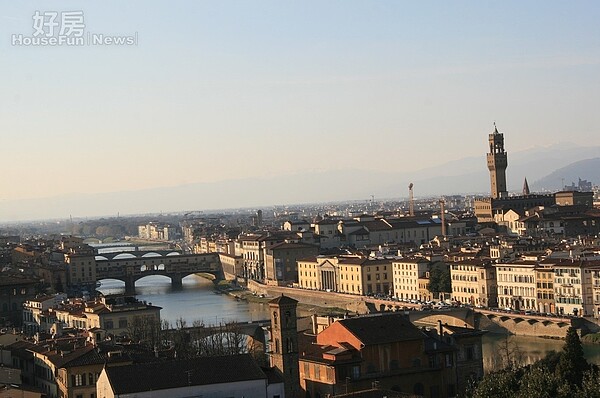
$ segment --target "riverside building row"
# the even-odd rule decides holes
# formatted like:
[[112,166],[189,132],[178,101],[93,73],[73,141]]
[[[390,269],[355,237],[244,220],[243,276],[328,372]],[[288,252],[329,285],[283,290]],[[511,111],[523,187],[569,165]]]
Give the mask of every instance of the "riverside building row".
[[[467,259],[456,261],[432,261],[421,256],[378,258],[356,255],[339,256],[318,256],[298,261],[298,288],[359,295],[381,295],[401,300],[428,301],[448,296],[455,302],[476,307],[497,308],[544,313],[600,317],[600,260],[590,260],[570,258],[535,258],[524,256],[519,260],[497,263],[489,259]],[[441,297],[438,291],[432,291],[430,283],[432,271],[436,268],[449,273],[451,291]]]

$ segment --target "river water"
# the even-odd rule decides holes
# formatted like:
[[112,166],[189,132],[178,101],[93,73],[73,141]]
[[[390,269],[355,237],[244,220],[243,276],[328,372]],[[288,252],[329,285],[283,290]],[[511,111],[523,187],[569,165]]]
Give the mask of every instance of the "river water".
[[[162,276],[148,276],[136,282],[136,294],[137,299],[151,303],[156,306],[162,307],[161,318],[173,324],[179,319],[184,319],[189,326],[195,321],[202,321],[206,324],[217,324],[230,321],[244,322],[269,319],[268,304],[249,303],[245,301],[238,301],[227,295],[214,294],[213,282],[195,275],[191,275],[183,279],[181,288],[173,289],[169,278]],[[125,292],[124,282],[116,280],[103,280],[101,286],[97,289],[104,294],[121,294]]]
[[[173,324],[179,319],[184,319],[189,326],[195,321],[202,321],[206,324],[216,324],[229,321],[245,322],[269,319],[268,304],[250,303],[243,301],[237,301],[230,296],[215,294],[212,281],[193,275],[183,278],[182,288],[173,289],[169,278],[162,276],[152,276],[146,277],[136,282],[136,288],[137,298],[163,308],[161,312],[161,318]],[[502,353],[509,351],[523,363],[531,363],[542,358],[549,352],[562,350],[564,341],[520,336],[505,336],[487,333],[483,338],[483,345],[484,367],[487,371],[500,367],[502,362]],[[116,280],[104,280],[98,290],[105,294],[124,293],[124,282]],[[584,349],[586,357],[589,361],[600,365],[600,345],[589,345],[585,344]]]

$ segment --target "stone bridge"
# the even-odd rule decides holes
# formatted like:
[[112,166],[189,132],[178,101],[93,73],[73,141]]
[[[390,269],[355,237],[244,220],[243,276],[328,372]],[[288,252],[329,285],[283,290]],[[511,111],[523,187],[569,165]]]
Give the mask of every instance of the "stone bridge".
[[132,250],[130,251],[121,251],[106,253],[100,253],[96,255],[96,260],[101,259],[112,260],[116,258],[126,259],[139,258],[147,258],[158,257],[182,255],[182,253],[176,250],[153,250],[149,251],[139,250]]
[[450,309],[439,310],[417,311],[408,311],[410,321],[414,323],[435,326],[437,326],[438,321],[453,326],[466,327],[480,329],[480,318],[479,314],[469,308],[448,308]]
[[[266,352],[267,341],[265,333],[265,328],[270,328],[270,320],[258,320],[260,321],[232,323],[224,324],[226,330],[229,326],[236,333],[242,334],[248,337],[248,346],[249,350],[255,353]],[[211,334],[223,332],[223,328],[222,325],[216,325],[214,326],[195,326],[182,328],[183,332],[189,335],[202,335],[206,336]],[[175,329],[171,329],[170,331],[175,331]]]
[[476,309],[481,317],[481,323],[484,328],[491,328],[494,326],[498,326],[512,334],[529,336],[561,338],[565,337],[567,329],[572,326],[579,329],[585,328],[589,328],[588,321],[582,318],[563,316],[554,316],[528,315],[519,313],[505,312],[499,310],[481,309]]
[[555,316],[528,315],[520,313],[514,313],[497,310],[469,308],[450,308],[442,310],[431,310],[421,311],[418,304],[408,307],[405,303],[394,303],[379,306],[375,311],[404,311],[414,323],[435,326],[438,320],[445,324],[456,326],[471,327],[501,333],[506,333],[524,336],[546,337],[553,338],[565,338],[567,329],[572,326],[584,333],[595,333],[600,331],[600,326],[594,321],[580,317]]
[[434,309],[423,311],[421,304],[415,304],[370,298],[364,301],[371,312],[383,312],[392,311],[397,312],[402,311],[409,316],[410,321],[427,325],[437,326],[437,321],[440,320],[445,324],[462,327],[479,328],[479,315],[469,308],[449,308],[441,310]]
[[102,254],[96,256],[96,280],[113,279],[124,281],[126,293],[135,294],[135,282],[139,279],[152,275],[161,275],[169,277],[174,287],[180,287],[185,276],[198,273],[205,273],[214,275],[216,279],[222,279],[222,268],[218,254],[213,253],[203,254],[182,254],[175,251],[152,251],[148,252],[127,252]]

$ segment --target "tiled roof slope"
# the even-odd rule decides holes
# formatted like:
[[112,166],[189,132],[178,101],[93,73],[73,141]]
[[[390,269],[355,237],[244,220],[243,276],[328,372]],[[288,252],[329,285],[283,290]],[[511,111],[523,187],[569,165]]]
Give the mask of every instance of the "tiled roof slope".
[[265,374],[248,353],[239,355],[214,357],[203,357],[191,359],[110,367],[105,369],[115,394],[128,394],[145,391],[153,391],[184,387],[236,382],[243,381],[267,379]]

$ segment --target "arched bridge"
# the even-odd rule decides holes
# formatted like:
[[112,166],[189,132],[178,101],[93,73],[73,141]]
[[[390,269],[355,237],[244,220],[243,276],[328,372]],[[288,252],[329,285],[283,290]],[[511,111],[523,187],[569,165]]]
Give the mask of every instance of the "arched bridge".
[[522,335],[538,336],[557,337],[565,337],[567,329],[572,326],[576,328],[582,328],[587,321],[583,318],[556,315],[552,316],[535,315],[513,312],[507,312],[499,310],[483,309],[476,309],[482,318],[482,323],[486,320],[498,326],[513,334]]
[[411,321],[420,324],[435,326],[439,320],[445,324],[456,326],[468,327],[525,336],[542,336],[556,338],[565,338],[567,329],[572,326],[590,332],[596,332],[600,329],[597,324],[582,317],[556,316],[546,316],[496,310],[461,307],[462,308],[450,308],[439,310],[422,310],[420,305],[407,306],[406,303],[387,303],[375,307],[375,311],[404,311],[409,317]]
[[190,339],[209,336],[215,334],[223,334],[232,333],[247,336],[247,347],[249,351],[256,353],[265,353],[267,344],[267,337],[264,330],[270,328],[270,319],[250,322],[241,322],[225,323],[217,325],[199,326],[184,327],[182,330],[172,329],[167,330],[167,333],[172,332],[182,332],[188,335]]
[[104,254],[96,256],[96,280],[110,279],[124,280],[127,293],[135,293],[135,281],[146,276],[155,275],[162,275],[170,278],[174,287],[181,286],[183,277],[198,273],[206,273],[214,275],[218,279],[222,279],[222,268],[218,254],[213,253],[203,254],[182,254],[172,251],[152,251],[148,252],[133,252]]
[[385,300],[370,299],[366,301],[367,307],[376,312],[383,312],[387,311],[402,312],[409,316],[410,321],[427,325],[437,326],[439,320],[448,325],[455,326],[475,328],[479,328],[479,315],[469,308],[447,308],[439,310],[433,309],[423,310],[423,305]]
[[175,250],[155,250],[149,251],[135,250],[130,251],[124,251],[105,253],[100,253],[96,255],[96,260],[113,260],[117,259],[148,258],[156,257],[173,256],[182,255],[181,253]]

